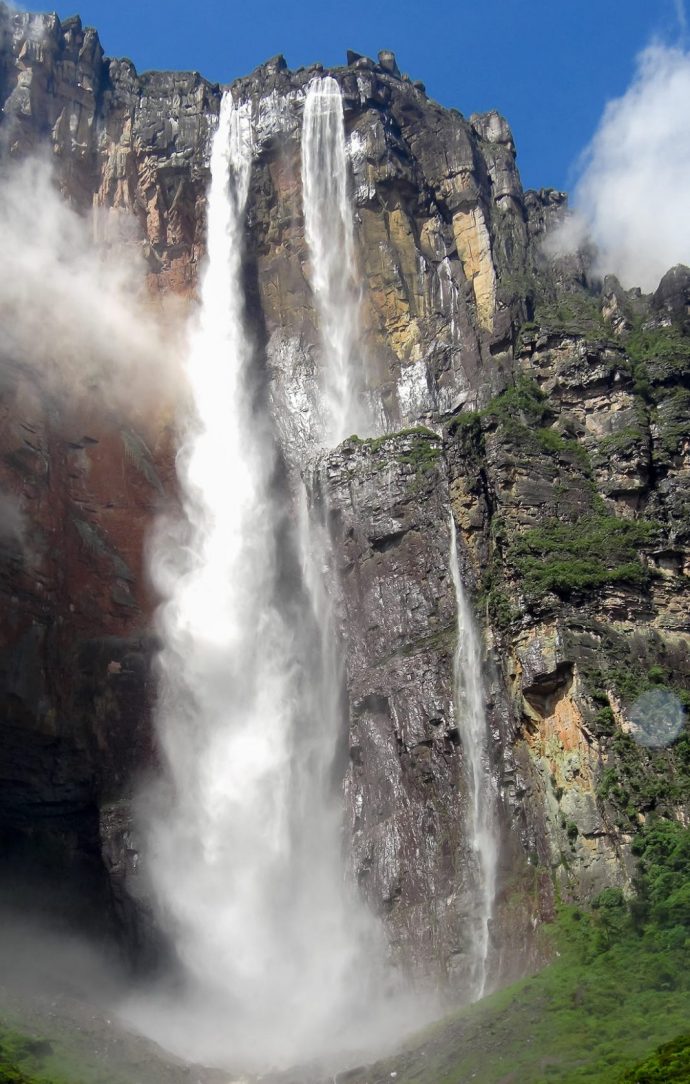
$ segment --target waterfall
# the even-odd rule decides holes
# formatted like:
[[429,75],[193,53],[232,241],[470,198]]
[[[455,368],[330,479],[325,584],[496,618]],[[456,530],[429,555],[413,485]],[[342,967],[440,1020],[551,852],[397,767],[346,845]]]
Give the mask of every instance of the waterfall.
[[461,580],[458,559],[456,526],[451,512],[450,519],[450,569],[456,597],[457,641],[453,666],[455,711],[463,752],[463,767],[468,796],[467,830],[474,861],[474,913],[473,917],[470,992],[472,1000],[478,1000],[485,992],[488,972],[490,923],[493,915],[499,850],[495,786],[491,771],[489,741],[490,734],[485,709],[480,646],[471,608]]
[[185,518],[160,532],[153,546],[153,576],[164,598],[158,617],[162,642],[157,728],[166,774],[146,809],[148,860],[160,922],[170,934],[184,971],[184,989],[164,1005],[158,997],[129,1011],[157,1039],[184,1056],[257,1069],[347,1047],[347,1035],[365,1023],[376,956],[371,921],[344,882],[340,799],[334,768],[341,726],[337,662],[327,647],[325,605],[307,556],[310,546],[289,529],[285,506],[275,482],[272,428],[252,374],[252,350],[245,325],[242,280],[243,231],[252,157],[251,109],[225,93],[212,149],[208,215],[208,260],[201,287],[200,317],[186,360],[192,416],[177,464]]
[[334,446],[353,433],[365,435],[369,427],[367,413],[362,403],[364,383],[358,351],[359,337],[359,293],[356,276],[352,212],[347,193],[347,165],[342,98],[338,83],[333,77],[315,78],[309,85],[305,102],[302,135],[302,180],[305,233],[311,260],[311,280],[320,324],[323,362],[322,393],[325,418],[324,444]]

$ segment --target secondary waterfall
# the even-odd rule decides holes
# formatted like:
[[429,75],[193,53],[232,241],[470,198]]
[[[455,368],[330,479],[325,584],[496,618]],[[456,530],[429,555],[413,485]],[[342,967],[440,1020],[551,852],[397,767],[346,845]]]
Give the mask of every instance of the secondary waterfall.
[[322,390],[325,419],[324,443],[333,447],[354,432],[365,436],[370,424],[362,400],[364,381],[359,353],[359,292],[356,283],[352,210],[347,196],[347,163],[342,100],[339,85],[333,77],[313,79],[307,90],[302,129],[302,179],[305,232],[311,258],[311,280],[320,323],[324,366]]
[[274,482],[275,459],[270,421],[252,374],[252,351],[245,327],[241,272],[244,222],[252,158],[252,130],[249,104],[236,105],[226,92],[212,149],[208,215],[208,261],[202,284],[199,326],[191,344],[186,368],[192,399],[192,419],[177,462],[185,519],[157,538],[151,564],[165,601],[158,614],[163,644],[157,725],[168,777],[147,813],[149,865],[162,921],[171,935],[185,972],[184,997],[137,1007],[133,1014],[160,1042],[188,1056],[251,1068],[290,1062],[347,1046],[349,1033],[367,1018],[374,957],[369,919],[343,881],[340,806],[334,765],[341,725],[334,657],[324,646],[320,597],[286,513],[286,499]]
[[498,833],[495,786],[491,772],[489,750],[489,729],[485,709],[480,646],[472,611],[460,577],[455,521],[450,513],[450,569],[456,597],[457,637],[453,671],[456,720],[462,743],[465,780],[468,792],[467,830],[476,866],[473,872],[475,881],[475,910],[472,934],[471,996],[474,1001],[482,997],[486,987],[489,957],[489,935],[495,897],[498,854]]

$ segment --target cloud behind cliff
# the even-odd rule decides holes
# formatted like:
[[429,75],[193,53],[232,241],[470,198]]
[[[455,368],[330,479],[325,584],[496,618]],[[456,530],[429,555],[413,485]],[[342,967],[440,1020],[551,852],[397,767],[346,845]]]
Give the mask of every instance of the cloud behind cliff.
[[635,75],[624,96],[608,102],[596,133],[581,158],[579,178],[573,196],[575,215],[551,242],[551,251],[570,250],[589,235],[598,249],[597,273],[615,272],[626,287],[640,286],[647,291],[654,290],[664,272],[679,262],[690,263],[690,109],[690,54],[682,48],[653,43],[639,55]]

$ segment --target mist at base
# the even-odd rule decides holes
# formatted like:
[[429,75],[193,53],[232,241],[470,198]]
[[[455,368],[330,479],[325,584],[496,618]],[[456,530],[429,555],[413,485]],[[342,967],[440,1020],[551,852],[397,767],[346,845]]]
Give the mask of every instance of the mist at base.
[[389,999],[374,1008],[364,1000],[356,1014],[324,1027],[308,1058],[290,1058],[290,1043],[284,1033],[245,1031],[246,1017],[239,1006],[208,998],[188,986],[175,959],[160,960],[155,979],[134,973],[131,950],[108,933],[85,935],[66,916],[31,915],[32,907],[23,916],[14,909],[0,908],[0,1031],[12,1030],[39,1041],[49,1055],[64,1058],[80,1081],[101,1080],[105,1071],[111,1084],[183,1084],[192,1070],[196,1084],[227,1084],[234,1080],[293,1070],[301,1080],[328,1080],[343,1069],[373,1061],[396,1050],[404,1038],[441,1014],[441,1005],[433,999],[391,992]]
[[[104,931],[89,936],[78,931],[72,919],[54,910],[51,918],[35,899],[34,906],[27,906],[27,915],[19,915],[17,909],[0,909],[0,1074],[3,1080],[54,1079],[86,1082],[107,1080],[111,1084],[186,1084],[192,1072],[196,1084],[226,1084],[227,1076],[212,1069],[189,1065],[147,1038],[121,1018],[117,1007],[132,995],[136,982],[123,947]],[[8,1065],[17,1055],[28,1075],[13,1075],[15,1067]]]
[[0,984],[6,989],[25,994],[62,995],[112,1010],[126,993],[131,982],[124,959],[114,942],[84,936],[71,927],[59,922],[18,915],[15,911],[2,909],[0,913]]
[[296,1012],[292,1020],[278,1020],[273,1030],[267,1022],[247,1019],[247,1005],[220,998],[207,990],[180,988],[160,984],[150,990],[133,994],[117,1006],[118,1017],[128,1026],[153,1040],[172,1053],[191,1062],[224,1069],[236,1073],[264,1074],[304,1068],[304,1072],[330,1074],[376,1060],[397,1050],[405,1038],[441,1016],[443,1011],[436,999],[399,990],[375,1002],[363,998],[358,1006],[351,1005],[338,1018],[313,1011],[306,1027],[304,1015]]

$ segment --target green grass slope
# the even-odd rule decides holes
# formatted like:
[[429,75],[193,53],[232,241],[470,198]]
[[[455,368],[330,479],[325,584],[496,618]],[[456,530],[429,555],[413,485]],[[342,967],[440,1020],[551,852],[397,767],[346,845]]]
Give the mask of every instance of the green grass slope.
[[640,864],[635,896],[628,903],[618,890],[608,890],[599,897],[590,913],[564,907],[555,930],[559,956],[548,968],[443,1021],[424,1032],[405,1053],[347,1076],[348,1084],[467,1084],[545,1084],[549,1083],[630,1084],[634,1081],[690,1081],[688,1042],[676,1041],[690,1026],[690,831],[672,822],[660,822],[642,832],[635,845]]
[[620,1084],[686,1084],[690,1079],[690,1034],[686,1034],[671,1043],[664,1045],[632,1070],[624,1074],[620,1079]]
[[75,1079],[76,1069],[70,1075],[56,1074],[54,1065],[55,1053],[53,1046],[49,1041],[25,1036],[0,1027],[0,1084],[66,1084],[70,1078]]

